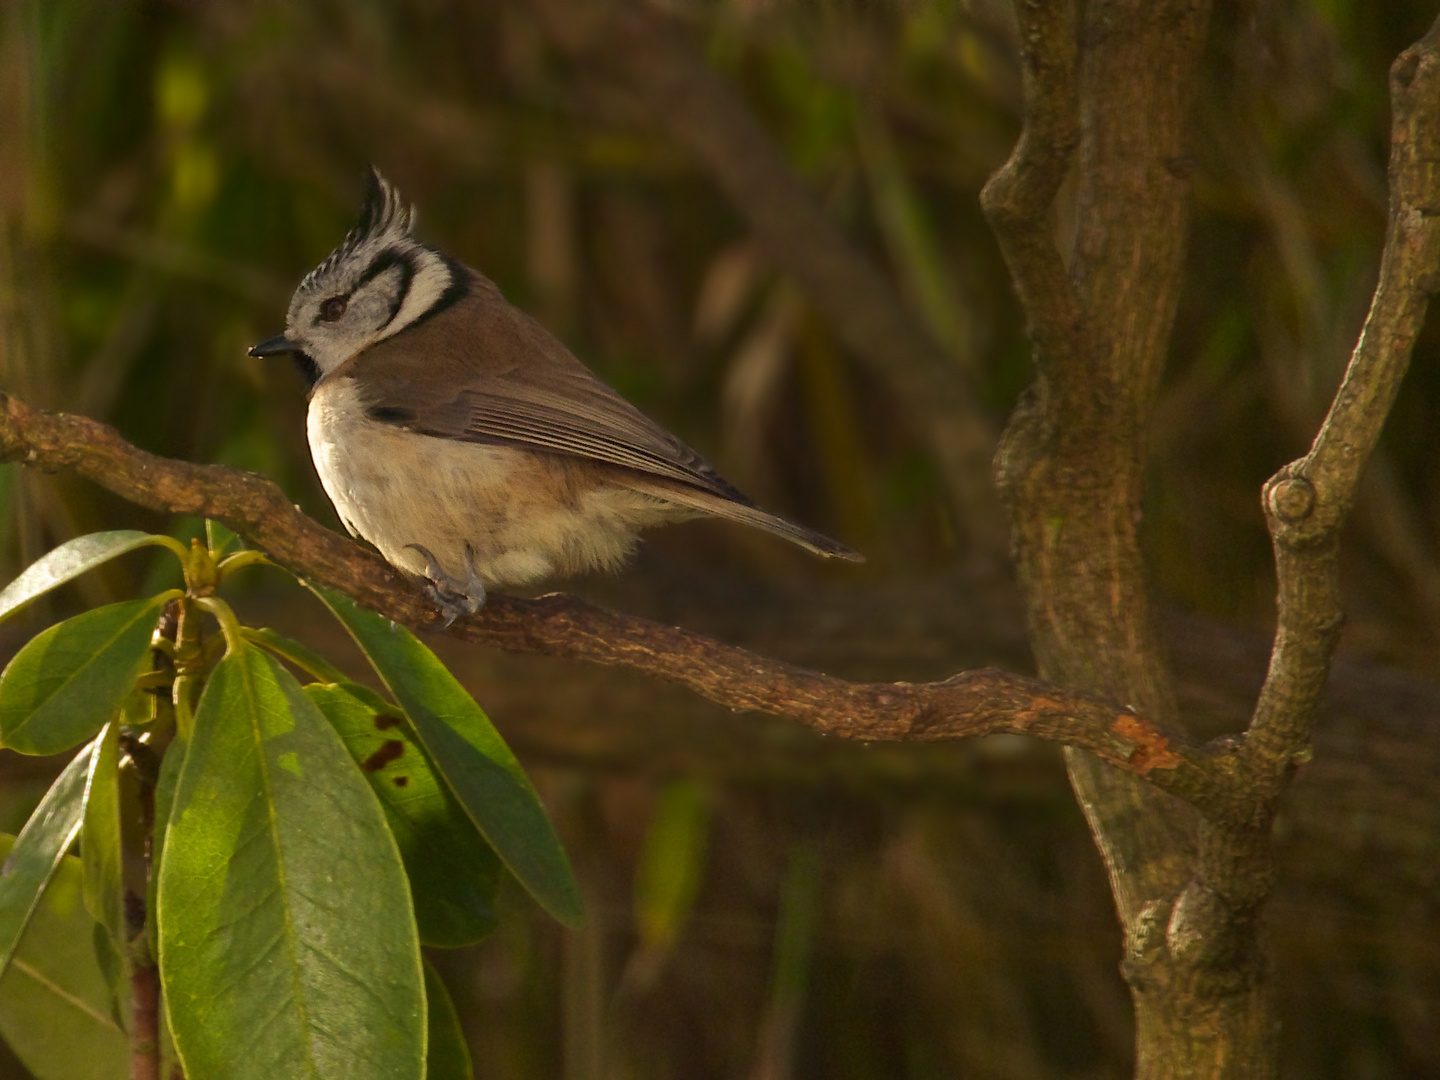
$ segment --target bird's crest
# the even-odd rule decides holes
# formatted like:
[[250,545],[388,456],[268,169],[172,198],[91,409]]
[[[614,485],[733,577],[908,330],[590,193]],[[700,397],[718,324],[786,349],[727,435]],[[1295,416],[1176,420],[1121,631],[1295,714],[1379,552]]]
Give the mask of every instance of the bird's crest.
[[298,291],[305,292],[314,283],[325,278],[338,266],[366,247],[375,252],[397,241],[409,240],[415,216],[412,208],[404,203],[397,189],[372,165],[369,171],[366,191],[359,219],[332,253],[310,272],[301,283]]

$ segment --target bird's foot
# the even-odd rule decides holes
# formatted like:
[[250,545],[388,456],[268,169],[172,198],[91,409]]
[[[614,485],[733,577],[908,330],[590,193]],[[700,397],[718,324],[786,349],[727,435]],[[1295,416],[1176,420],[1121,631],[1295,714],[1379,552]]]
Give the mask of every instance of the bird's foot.
[[447,573],[426,547],[413,543],[405,546],[416,551],[426,562],[426,592],[445,618],[442,629],[447,629],[461,616],[473,615],[482,608],[486,600],[486,591],[476,566],[474,549],[467,540],[465,544],[467,577],[462,580]]

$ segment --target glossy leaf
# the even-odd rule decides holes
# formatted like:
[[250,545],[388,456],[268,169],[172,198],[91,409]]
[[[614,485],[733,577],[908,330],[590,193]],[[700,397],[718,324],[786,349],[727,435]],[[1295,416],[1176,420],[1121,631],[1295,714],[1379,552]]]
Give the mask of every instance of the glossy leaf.
[[45,888],[80,829],[85,785],[88,775],[93,747],[86,747],[68,764],[43,798],[24,827],[0,869],[0,974],[8,964]]
[[[96,960],[90,939],[95,925],[83,905],[83,871],[80,859],[65,856],[60,862],[0,983],[0,1034],[36,1080],[110,1080],[129,1075],[129,1053],[127,1037],[113,1015],[111,989]],[[0,860],[9,856],[16,839],[0,835]]]
[[168,593],[151,598],[117,603],[89,611],[51,627],[29,642],[11,661],[0,677],[0,738],[5,746],[26,754],[45,755],[63,752],[91,738],[122,707],[137,677],[148,664],[152,633],[163,606],[176,594]]
[[454,948],[479,941],[494,929],[493,899],[500,879],[500,861],[440,779],[396,708],[357,684],[314,684],[304,689],[334,727],[379,798],[405,864],[422,944]]
[[108,934],[116,956],[123,951],[127,939],[124,925],[119,774],[118,725],[111,721],[96,740],[86,785],[80,843],[84,877],[84,903],[91,916]]
[[262,646],[267,650],[322,682],[329,683],[342,683],[348,681],[344,673],[318,654],[304,645],[268,628],[243,627],[242,632],[246,639]]
[[29,566],[0,593],[0,621],[41,595],[118,556],[150,544],[165,544],[165,538],[132,529],[93,533],[73,539],[57,547]]
[[478,705],[432,652],[408,631],[381,616],[361,609],[341,594],[316,589],[321,598],[354,637],[394,697],[404,709],[426,751],[467,813],[510,871],[546,910],[566,926],[575,927],[583,921],[583,903],[568,861],[541,802],[523,769]]
[[259,649],[242,645],[217,664],[202,695],[166,831],[158,892],[160,963],[172,1035],[188,1076],[214,1080],[418,1080],[423,1077],[426,1039],[423,978],[414,918],[401,859],[378,802],[329,724],[287,670]]
[[427,959],[424,966],[428,1024],[428,1040],[426,1080],[473,1080],[473,1068],[468,1045],[457,1013],[443,980]]

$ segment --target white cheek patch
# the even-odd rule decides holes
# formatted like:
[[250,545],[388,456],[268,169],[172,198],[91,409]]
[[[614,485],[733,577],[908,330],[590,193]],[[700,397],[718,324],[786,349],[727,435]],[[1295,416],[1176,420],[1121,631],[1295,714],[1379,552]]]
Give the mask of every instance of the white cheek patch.
[[346,316],[338,326],[354,325],[352,333],[367,340],[379,339],[375,336],[387,329],[400,314],[396,306],[402,299],[405,288],[406,266],[396,263],[359,287],[350,298]]
[[[346,315],[336,324],[317,322],[320,298],[327,294],[323,283],[310,286],[307,296],[295,296],[287,323],[287,335],[302,343],[324,376],[367,347],[396,334],[424,316],[441,301],[454,282],[453,271],[442,256],[407,239],[397,245],[394,240],[370,242],[359,246],[351,257],[362,266],[387,255],[397,261],[351,292]],[[339,291],[340,281],[331,286]]]
[[443,297],[453,283],[453,274],[443,258],[428,249],[419,247],[405,255],[414,271],[409,286],[398,313],[374,340],[383,340],[402,330],[431,310]]

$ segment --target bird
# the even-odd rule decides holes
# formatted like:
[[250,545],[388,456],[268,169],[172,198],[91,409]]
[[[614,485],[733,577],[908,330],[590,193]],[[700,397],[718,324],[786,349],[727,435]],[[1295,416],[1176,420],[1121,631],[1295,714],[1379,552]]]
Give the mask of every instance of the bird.
[[449,624],[482,608],[488,594],[591,571],[618,569],[633,552],[643,529],[708,516],[760,528],[825,558],[864,561],[851,547],[762,509],[718,474],[700,455],[605,384],[540,323],[506,300],[492,280],[414,237],[415,211],[372,165],[359,218],[333,252],[301,280],[289,304],[284,332],[249,348],[252,357],[289,356],[308,385],[307,437],[320,481],[347,532],[372,544],[389,563],[420,583]]

